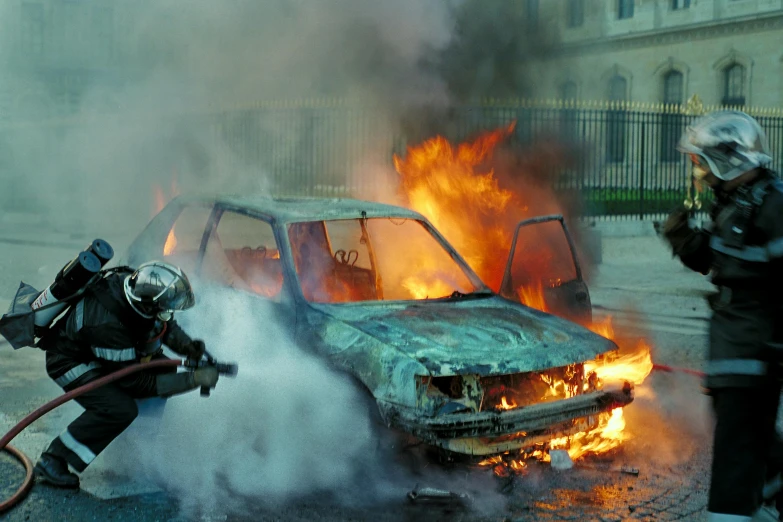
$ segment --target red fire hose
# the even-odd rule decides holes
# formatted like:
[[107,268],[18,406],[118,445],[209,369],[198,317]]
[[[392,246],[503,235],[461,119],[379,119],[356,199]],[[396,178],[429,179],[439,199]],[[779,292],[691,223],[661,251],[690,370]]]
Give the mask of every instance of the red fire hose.
[[165,359],[136,364],[120,370],[73,390],[47,403],[25,417],[0,439],[0,451],[7,451],[25,466],[26,475],[22,485],[10,498],[0,503],[0,514],[8,510],[23,499],[29,492],[33,484],[33,466],[29,458],[22,452],[9,444],[17,435],[33,422],[50,411],[74,398],[136,372],[147,369],[170,367],[173,368],[184,365],[184,361],[175,359]]
[[684,373],[699,377],[705,377],[705,373],[701,371],[686,368],[682,368],[663,365],[657,364],[653,364],[653,370],[657,370],[667,372],[673,372]]
[[[5,512],[22,500],[29,492],[33,484],[33,466],[29,458],[22,452],[8,443],[33,422],[55,408],[81,395],[122,378],[128,375],[145,369],[162,368],[168,367],[175,368],[184,365],[184,361],[175,359],[165,359],[136,364],[115,372],[71,391],[47,403],[25,417],[0,439],[0,451],[5,451],[15,457],[25,467],[26,475],[22,485],[11,497],[0,503],[0,513]],[[700,371],[655,364],[652,369],[669,372],[681,372],[701,377],[705,374]]]

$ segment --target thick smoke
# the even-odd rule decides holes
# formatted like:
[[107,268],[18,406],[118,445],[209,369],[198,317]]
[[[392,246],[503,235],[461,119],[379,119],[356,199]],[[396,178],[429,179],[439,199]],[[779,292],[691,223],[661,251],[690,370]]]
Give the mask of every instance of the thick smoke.
[[[211,117],[220,110],[251,106],[255,101],[328,97],[369,99],[383,116],[402,104],[448,97],[443,82],[420,66],[423,55],[449,42],[451,20],[446,3],[405,0],[391,3],[378,0],[282,1],[183,2],[168,0],[113,4],[113,25],[102,28],[110,34],[112,57],[75,63],[86,70],[105,68],[111,80],[87,74],[82,87],[62,97],[57,88],[28,74],[29,68],[10,59],[0,81],[3,92],[12,92],[12,118],[30,120],[29,124],[10,123],[1,137],[3,160],[4,208],[16,211],[36,210],[62,230],[88,234],[138,230],[154,211],[152,186],[158,184],[170,192],[212,191],[269,193],[269,172],[264,171],[265,158],[249,158]],[[6,37],[21,36],[16,29],[20,13],[4,2],[0,17]],[[278,150],[296,147],[305,129],[282,133],[267,129]],[[45,12],[49,24],[62,23],[63,10],[53,3]],[[53,39],[46,51],[57,62],[57,41]],[[82,41],[85,52],[102,42]],[[329,142],[337,146],[342,138],[338,129]],[[236,124],[230,116],[221,121]]]
[[[266,153],[248,154],[224,128],[239,123],[274,142],[268,154],[297,149],[309,131],[280,121],[241,121],[241,113],[215,118],[223,110],[260,101],[317,97],[362,98],[377,110],[378,120],[367,123],[378,135],[414,126],[421,135],[449,123],[448,108],[452,103],[489,96],[524,96],[527,78],[512,58],[526,53],[518,31],[519,14],[487,8],[485,1],[423,2],[416,0],[280,0],[276,1],[144,0],[114,3],[113,25],[102,27],[111,38],[111,57],[92,64],[89,58],[64,68],[113,70],[110,81],[88,74],[82,88],[61,97],[56,87],[31,75],[26,65],[5,59],[0,91],[13,93],[4,110],[27,123],[9,122],[0,132],[0,181],[6,188],[0,195],[0,203],[6,211],[37,211],[56,231],[112,239],[137,232],[154,211],[154,186],[160,186],[167,197],[177,192],[237,192],[267,194],[274,190],[273,178],[289,174],[268,171]],[[161,441],[139,449],[141,471],[181,497],[185,506],[203,508],[226,500],[220,492],[279,500],[313,491],[335,491],[373,464],[371,431],[359,390],[282,334],[271,305],[252,305],[250,299],[200,292],[200,307],[190,314],[193,335],[205,337],[217,357],[238,360],[242,371],[235,381],[223,379],[209,401],[193,394],[170,401],[161,429]],[[10,40],[18,36],[19,11],[6,1],[0,5],[0,33]],[[328,129],[331,147],[349,138],[338,129]],[[47,4],[46,17],[55,16],[58,3]],[[453,16],[463,3],[473,7]],[[388,164],[378,170],[388,175]]]
[[[35,212],[52,228],[64,234],[102,236],[116,244],[138,232],[154,211],[155,186],[165,194],[220,191],[268,194],[273,191],[271,178],[287,174],[267,171],[264,153],[249,155],[224,128],[244,117],[236,112],[215,118],[228,108],[251,106],[256,101],[322,97],[362,98],[377,110],[379,121],[368,123],[381,134],[396,124],[397,113],[410,106],[447,106],[455,90],[432,63],[451,42],[454,21],[449,2],[360,0],[206,1],[145,0],[110,4],[114,13],[99,25],[94,20],[81,29],[110,35],[112,51],[77,35],[79,28],[67,25],[61,9],[79,9],[80,4],[46,3],[46,28],[64,24],[72,33],[67,42],[45,41],[47,59],[57,64],[59,44],[75,50],[80,40],[85,59],[61,64],[64,69],[112,71],[109,80],[86,72],[81,88],[66,91],[31,74],[28,65],[8,57],[0,81],[0,90],[12,93],[5,109],[9,121],[0,134],[0,182],[7,188],[0,195],[3,211]],[[217,357],[238,360],[241,374],[235,381],[222,379],[209,401],[195,393],[169,401],[156,441],[139,434],[144,418],[125,437],[133,452],[108,451],[103,460],[110,468],[130,471],[177,494],[189,511],[209,511],[244,496],[276,501],[317,491],[338,491],[361,473],[376,470],[370,425],[360,390],[284,334],[273,308],[253,299],[199,291],[199,307],[181,317],[193,335],[205,338]],[[274,143],[269,154],[297,148],[309,129],[290,125],[281,133],[275,121],[249,121],[243,122]],[[4,2],[0,8],[0,34],[17,39],[20,11]],[[332,146],[348,139],[339,129],[329,129]]]
[[185,517],[241,515],[261,509],[279,510],[287,501],[315,499],[327,505],[366,508],[384,505],[405,514],[404,498],[418,485],[457,491],[471,496],[470,509],[490,514],[506,504],[489,470],[473,473],[455,472],[430,465],[434,456],[419,448],[406,449],[397,436],[372,421],[374,402],[352,379],[331,369],[322,359],[298,346],[280,325],[275,305],[262,302],[254,297],[216,288],[200,288],[200,303],[178,319],[189,332],[206,340],[209,349],[219,360],[239,362],[239,374],[235,379],[221,378],[208,400],[193,393],[169,398],[161,411],[158,399],[141,408],[142,415],[92,466],[90,473],[107,472],[133,478],[136,483],[158,486],[176,498]]
[[[104,465],[130,473],[139,480],[149,480],[178,497],[187,512],[199,512],[236,509],[241,498],[262,499],[268,503],[281,502],[291,497],[334,491],[356,483],[358,470],[380,469],[374,457],[370,419],[360,389],[346,377],[330,370],[322,360],[295,345],[294,340],[278,325],[274,305],[261,302],[255,297],[217,289],[201,289],[197,306],[179,319],[192,335],[205,339],[210,350],[218,359],[238,361],[240,372],[236,379],[222,378],[207,400],[194,393],[169,399],[161,420],[140,418],[116,448],[108,449]],[[138,459],[128,460],[127,454],[137,455]],[[128,444],[132,449],[116,451]]]

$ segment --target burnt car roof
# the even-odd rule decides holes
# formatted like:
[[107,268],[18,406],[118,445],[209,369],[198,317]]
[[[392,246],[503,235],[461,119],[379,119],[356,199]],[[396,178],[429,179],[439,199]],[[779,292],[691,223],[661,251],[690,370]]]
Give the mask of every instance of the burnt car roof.
[[217,203],[251,210],[267,216],[279,222],[295,222],[340,219],[353,219],[362,217],[362,212],[366,212],[366,217],[401,217],[410,219],[425,220],[421,214],[402,207],[374,202],[344,198],[272,197],[256,195],[244,195],[220,194],[211,196],[179,196],[179,200],[186,204],[202,201],[206,203]]

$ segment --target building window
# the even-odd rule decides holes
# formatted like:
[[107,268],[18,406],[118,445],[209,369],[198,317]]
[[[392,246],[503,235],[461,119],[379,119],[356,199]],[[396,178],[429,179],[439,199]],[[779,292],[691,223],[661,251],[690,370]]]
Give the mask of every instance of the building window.
[[32,55],[41,55],[43,51],[44,41],[44,9],[42,3],[27,3],[21,4],[21,20],[20,29],[22,49]]
[[[606,153],[608,162],[623,162],[625,159],[626,143],[626,121],[627,117],[625,109],[621,108],[607,111],[606,144]],[[614,75],[609,82],[609,99],[612,101],[623,101],[627,100],[627,80],[623,77],[619,75]]]
[[683,100],[683,76],[681,72],[673,70],[664,75],[664,91],[663,100],[665,104],[681,104]]
[[690,7],[690,0],[671,0],[671,4],[672,10],[675,10],[686,9]]
[[634,13],[634,4],[635,0],[618,0],[618,19],[625,19],[633,17]]
[[560,99],[565,100],[576,100],[577,96],[577,86],[575,82],[571,81],[567,81],[559,86],[559,95]]
[[[676,146],[682,132],[682,116],[677,112],[661,114],[660,122],[661,128],[660,155],[661,161],[676,161],[681,158],[680,154],[676,151]],[[683,74],[675,70],[670,70],[663,78],[663,103],[669,105],[681,105],[683,102]]]
[[539,17],[539,0],[525,0],[525,15],[527,23],[529,27],[534,27],[538,25]]
[[581,27],[584,22],[584,0],[568,0],[567,9],[568,27],[572,28]]
[[83,73],[78,71],[62,72],[55,78],[52,84],[55,89],[55,98],[58,102],[60,107],[66,108],[69,112],[74,113],[78,112],[82,98],[87,86],[87,76]]
[[113,25],[114,19],[114,14],[112,6],[99,6],[92,9],[92,27],[95,32],[95,46],[99,56],[109,60],[113,57],[114,49],[114,29]]
[[724,93],[722,101],[723,105],[732,106],[745,106],[745,94],[744,90],[745,82],[745,68],[741,65],[737,63],[733,63],[724,69]]
[[[562,139],[566,141],[575,141],[577,137],[578,123],[578,111],[572,106],[561,109],[560,116],[560,130]],[[559,98],[565,101],[575,101],[577,98],[577,86],[575,82],[571,81],[567,81],[560,85],[558,89]]]
[[619,75],[615,75],[610,79],[609,86],[609,99],[612,101],[623,101],[627,99],[627,80],[623,77]]

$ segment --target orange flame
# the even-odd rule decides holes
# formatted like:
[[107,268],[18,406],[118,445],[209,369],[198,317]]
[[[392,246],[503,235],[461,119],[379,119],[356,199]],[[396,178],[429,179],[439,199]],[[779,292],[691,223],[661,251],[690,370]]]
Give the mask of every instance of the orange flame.
[[[485,249],[500,253],[507,250],[511,237],[510,233],[505,227],[490,224],[492,217],[504,214],[512,203],[513,193],[500,187],[492,169],[482,168],[483,163],[491,156],[496,146],[514,131],[515,122],[505,127],[482,135],[471,143],[464,143],[454,147],[443,137],[437,136],[416,147],[408,148],[405,160],[396,155],[393,159],[395,167],[401,178],[401,189],[407,198],[409,206],[425,215],[439,231],[443,233],[479,274],[502,274],[503,256],[487,256]],[[501,280],[495,277],[489,283],[497,288]],[[482,241],[476,241],[477,226],[481,229]],[[437,291],[432,290],[429,295],[437,295]]]
[[154,214],[156,214],[163,210],[167,202],[167,200],[160,185],[155,184],[153,187],[154,209]]
[[[537,214],[563,212],[553,191],[537,186],[526,186],[514,191],[502,187],[491,167],[494,149],[514,131],[514,123],[481,135],[475,141],[454,146],[440,135],[414,147],[409,147],[405,159],[394,156],[394,165],[401,178],[401,192],[410,207],[426,216],[457,249],[476,272],[491,288],[498,290],[503,276],[515,225],[520,220],[530,215],[532,206]],[[573,386],[574,380],[567,381],[542,374],[541,379],[549,387],[541,400],[571,397],[576,394],[592,391],[591,386],[602,387],[603,383],[615,381],[641,384],[652,369],[650,345],[644,340],[619,339],[610,319],[585,325],[589,330],[616,341],[623,356],[584,363],[584,387]],[[512,273],[516,295],[523,304],[548,313],[555,313],[547,302],[545,286],[558,286],[561,282],[559,278],[552,278],[552,268],[556,267],[555,276],[563,273],[562,267],[573,264],[569,257],[571,252],[556,244],[556,238],[539,230],[525,241],[519,236],[514,257],[516,263],[517,253],[522,252],[525,272],[519,275],[520,283]],[[551,442],[548,449],[567,449],[573,460],[590,453],[602,453],[616,447],[626,438],[622,407],[600,415],[596,428]],[[524,460],[497,458],[483,460],[483,465],[493,465],[496,472],[505,466],[512,470],[524,468]],[[437,294],[438,281],[415,281],[416,292]],[[518,407],[514,398],[503,395],[496,402],[494,409],[506,410]],[[539,451],[524,456],[549,461],[547,451]]]
[[175,249],[177,245],[177,239],[175,233],[174,227],[170,230],[164,245],[163,254],[164,256],[168,256],[174,253]]
[[520,286],[516,291],[521,303],[541,311],[550,312],[544,297],[543,284],[540,283],[534,286]]
[[[176,178],[176,170],[173,174],[169,196],[167,197],[159,184],[153,184],[154,214],[156,215],[161,212],[168,203],[170,201],[179,194]],[[175,233],[174,226],[168,233],[164,246],[163,253],[164,256],[168,256],[174,253],[177,245],[177,239]]]

